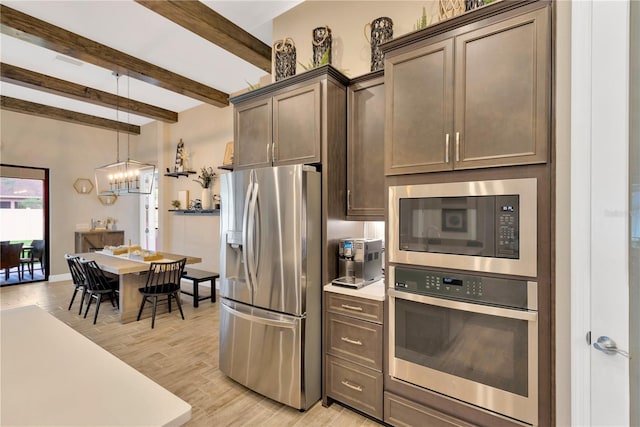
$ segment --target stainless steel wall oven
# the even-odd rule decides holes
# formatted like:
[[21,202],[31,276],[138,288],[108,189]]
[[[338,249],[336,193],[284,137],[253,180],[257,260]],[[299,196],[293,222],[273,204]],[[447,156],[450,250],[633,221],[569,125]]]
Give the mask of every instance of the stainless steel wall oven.
[[526,423],[538,425],[538,337],[537,282],[437,271],[414,267],[393,266],[389,267],[389,374],[393,378],[413,384]]

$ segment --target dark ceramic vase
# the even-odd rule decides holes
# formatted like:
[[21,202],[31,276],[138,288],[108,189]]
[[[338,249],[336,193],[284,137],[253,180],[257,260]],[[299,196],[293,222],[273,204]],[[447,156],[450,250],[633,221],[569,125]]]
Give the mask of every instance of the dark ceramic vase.
[[465,0],[465,10],[467,11],[480,7],[484,5],[484,0]]

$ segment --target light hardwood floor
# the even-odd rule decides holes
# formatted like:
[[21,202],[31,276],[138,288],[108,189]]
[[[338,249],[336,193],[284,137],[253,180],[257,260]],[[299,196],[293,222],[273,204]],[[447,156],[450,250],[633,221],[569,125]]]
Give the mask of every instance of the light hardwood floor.
[[[156,319],[155,329],[151,329],[149,319],[122,325],[118,322],[115,309],[106,301],[102,304],[96,325],[92,325],[93,305],[86,319],[78,314],[78,296],[71,310],[67,310],[73,290],[71,282],[39,283],[0,287],[0,309],[36,304],[77,331],[192,405],[192,416],[188,426],[379,426],[376,422],[335,403],[328,408],[323,408],[320,402],[305,412],[288,407],[253,392],[226,377],[218,368],[218,303],[212,304],[208,301],[201,301],[199,309],[193,308],[191,297],[186,295],[182,297],[185,320],[181,320],[178,312],[159,314]],[[88,372],[87,390],[77,392],[89,392],[89,387],[100,386],[92,384]]]

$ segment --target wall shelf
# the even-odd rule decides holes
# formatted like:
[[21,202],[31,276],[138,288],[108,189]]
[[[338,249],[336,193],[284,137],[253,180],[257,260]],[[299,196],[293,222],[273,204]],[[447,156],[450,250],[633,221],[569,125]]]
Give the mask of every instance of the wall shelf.
[[177,178],[181,176],[185,176],[186,177],[192,174],[194,174],[197,172],[193,171],[185,171],[181,172],[169,172],[164,174],[164,176]]
[[233,165],[232,164],[230,165],[223,165],[217,166],[218,169],[225,170],[233,171],[234,169]]
[[180,215],[218,215],[220,211],[219,209],[190,209],[186,210],[182,209],[170,209],[167,211]]

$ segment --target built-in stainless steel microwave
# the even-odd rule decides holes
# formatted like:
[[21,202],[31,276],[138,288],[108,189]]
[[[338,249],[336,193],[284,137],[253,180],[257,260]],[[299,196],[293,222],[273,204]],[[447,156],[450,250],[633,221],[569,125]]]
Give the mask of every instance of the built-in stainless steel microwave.
[[389,241],[387,247],[389,262],[425,266],[534,277],[537,273],[537,183],[535,178],[392,186],[389,190]]

